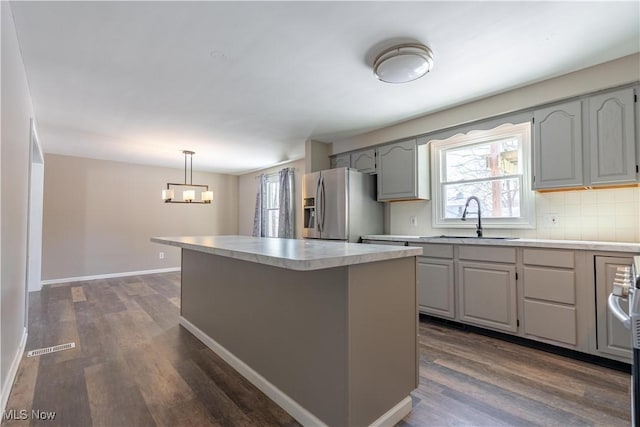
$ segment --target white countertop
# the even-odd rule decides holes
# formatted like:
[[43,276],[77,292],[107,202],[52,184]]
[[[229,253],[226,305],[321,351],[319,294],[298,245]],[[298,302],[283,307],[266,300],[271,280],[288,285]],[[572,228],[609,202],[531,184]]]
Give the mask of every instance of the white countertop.
[[446,238],[435,236],[384,235],[365,235],[362,239],[389,241],[423,243],[437,243],[460,244],[481,245],[534,247],[585,250],[600,251],[628,252],[640,255],[640,243],[607,242],[601,241],[557,240],[515,238],[502,239],[482,238],[469,237],[465,238],[454,237]]
[[315,270],[415,256],[422,255],[422,248],[417,248],[397,246],[371,245],[334,241],[249,237],[251,236],[181,236],[177,237],[151,237],[152,242],[159,243],[232,258],[294,270]]

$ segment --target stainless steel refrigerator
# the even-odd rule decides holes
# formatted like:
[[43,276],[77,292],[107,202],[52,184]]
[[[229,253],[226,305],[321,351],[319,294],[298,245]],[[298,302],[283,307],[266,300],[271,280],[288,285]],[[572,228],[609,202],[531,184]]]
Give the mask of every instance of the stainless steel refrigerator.
[[383,234],[383,204],[376,200],[376,176],[361,173],[355,170],[347,168],[336,168],[304,175],[303,184],[303,208],[304,214],[303,237],[330,240],[340,240],[352,242],[358,242],[363,234]]

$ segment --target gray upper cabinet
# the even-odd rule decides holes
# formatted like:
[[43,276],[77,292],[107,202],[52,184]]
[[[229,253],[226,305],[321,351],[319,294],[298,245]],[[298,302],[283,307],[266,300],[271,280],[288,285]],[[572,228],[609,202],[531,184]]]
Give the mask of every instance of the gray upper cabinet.
[[330,161],[330,165],[332,169],[334,168],[347,167],[351,167],[351,157],[350,153],[342,153],[344,154],[339,154],[332,157],[331,157]]
[[571,102],[534,111],[533,171],[534,169],[533,189],[545,189],[580,186],[584,185],[582,147],[582,113],[580,100]]
[[634,98],[633,87],[621,90],[598,95],[588,98],[591,184],[616,184],[636,182],[636,151],[634,116]]
[[377,166],[378,200],[383,201],[425,199],[429,199],[428,154],[426,144],[418,145],[416,137],[408,140],[402,141],[377,148]]
[[363,173],[374,174],[376,173],[376,156],[375,149],[367,149],[367,150],[355,152],[351,154],[351,168],[355,169]]
[[635,103],[634,88],[628,88],[590,96],[583,100],[578,100],[534,111],[533,160],[533,190],[621,184],[638,182],[638,143],[636,133],[637,124]]

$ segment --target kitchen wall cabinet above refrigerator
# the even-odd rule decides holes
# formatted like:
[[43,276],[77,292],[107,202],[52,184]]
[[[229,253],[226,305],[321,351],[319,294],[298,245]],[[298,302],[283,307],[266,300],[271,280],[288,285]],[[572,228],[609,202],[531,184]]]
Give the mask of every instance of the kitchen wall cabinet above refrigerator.
[[359,151],[351,153],[351,168],[355,169],[363,173],[373,174],[377,173],[376,156],[376,149],[370,149]]
[[351,167],[351,154],[349,153],[343,153],[330,157],[330,166],[332,169],[336,168]]

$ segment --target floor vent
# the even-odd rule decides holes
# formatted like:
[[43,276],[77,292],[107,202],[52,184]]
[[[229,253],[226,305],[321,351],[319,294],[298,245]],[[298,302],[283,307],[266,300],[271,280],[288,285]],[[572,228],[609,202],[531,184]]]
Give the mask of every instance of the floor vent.
[[75,342],[70,342],[72,343],[63,344],[55,346],[44,348],[29,351],[27,354],[27,357],[33,357],[60,351],[75,348]]

